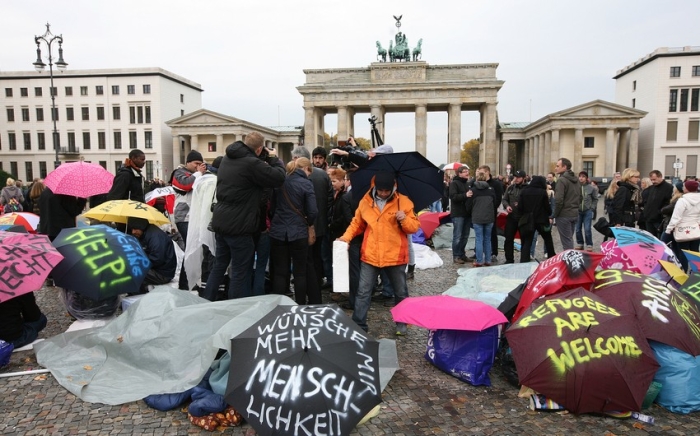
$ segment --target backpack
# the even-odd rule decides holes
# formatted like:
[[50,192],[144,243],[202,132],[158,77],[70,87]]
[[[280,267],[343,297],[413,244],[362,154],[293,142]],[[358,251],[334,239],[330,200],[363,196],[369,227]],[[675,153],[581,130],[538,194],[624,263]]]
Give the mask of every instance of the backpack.
[[22,206],[18,201],[16,198],[11,198],[4,208],[4,213],[22,212],[23,210]]

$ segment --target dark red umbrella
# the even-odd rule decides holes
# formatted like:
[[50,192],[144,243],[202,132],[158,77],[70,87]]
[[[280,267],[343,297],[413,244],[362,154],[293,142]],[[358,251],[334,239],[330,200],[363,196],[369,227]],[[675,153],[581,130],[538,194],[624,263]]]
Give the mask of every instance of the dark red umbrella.
[[450,216],[450,212],[425,212],[418,215],[418,218],[420,222],[420,226],[427,239],[431,238],[436,228],[439,227],[443,220],[445,220]]
[[595,277],[595,270],[604,256],[596,253],[573,250],[567,250],[541,263],[530,277],[521,297],[520,302],[514,314],[513,321],[517,320],[533,301],[540,297],[553,294],[575,288],[580,286],[586,288],[593,284]]
[[634,313],[646,338],[675,347],[694,356],[700,355],[700,311],[685,295],[666,283],[649,276],[625,270],[603,270],[596,273],[596,279],[593,292],[609,305],[619,310]]
[[566,292],[539,299],[507,330],[506,336],[513,353],[520,383],[541,393],[575,413],[618,411],[639,411],[646,393],[659,366],[632,313],[621,312],[604,303],[600,297],[580,287]]

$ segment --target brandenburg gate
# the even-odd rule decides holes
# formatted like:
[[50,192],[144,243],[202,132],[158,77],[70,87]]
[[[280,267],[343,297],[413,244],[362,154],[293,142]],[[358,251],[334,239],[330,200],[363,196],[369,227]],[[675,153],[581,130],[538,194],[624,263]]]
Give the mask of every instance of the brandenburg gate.
[[415,112],[415,150],[426,156],[427,149],[427,111],[446,111],[448,115],[448,161],[459,161],[461,149],[461,111],[480,111],[480,164],[487,164],[494,169],[499,168],[500,153],[497,141],[497,94],[504,82],[496,78],[497,63],[480,64],[431,65],[423,61],[407,61],[402,62],[374,62],[365,68],[315,69],[304,71],[306,78],[305,84],[297,88],[302,95],[305,113],[304,126],[304,145],[312,148],[323,144],[324,126],[324,115],[337,112],[338,120],[337,133],[339,139],[354,135],[353,121],[355,113],[370,113],[383,123],[377,126],[384,139],[385,114],[396,112]]

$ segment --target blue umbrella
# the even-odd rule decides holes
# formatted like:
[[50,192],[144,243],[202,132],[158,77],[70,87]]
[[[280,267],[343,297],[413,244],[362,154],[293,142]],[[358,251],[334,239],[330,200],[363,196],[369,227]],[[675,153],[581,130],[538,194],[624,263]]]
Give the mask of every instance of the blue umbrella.
[[65,258],[53,269],[52,276],[57,286],[72,290],[94,300],[99,300],[125,293],[134,293],[138,291],[150,267],[150,261],[136,238],[104,225],[63,229],[52,243]]
[[415,210],[421,210],[443,197],[444,184],[443,180],[444,172],[437,167],[421,154],[417,152],[403,152],[377,155],[351,175],[353,197],[358,201],[370,190],[372,178],[379,172],[392,172],[397,180],[398,192],[409,197],[414,204]]

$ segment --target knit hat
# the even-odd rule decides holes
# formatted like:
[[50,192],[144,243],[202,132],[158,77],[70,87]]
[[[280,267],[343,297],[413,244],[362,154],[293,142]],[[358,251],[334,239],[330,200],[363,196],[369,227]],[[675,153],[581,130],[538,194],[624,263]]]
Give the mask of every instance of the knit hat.
[[188,163],[194,161],[198,161],[203,162],[203,158],[201,153],[196,150],[191,150],[188,154],[186,158],[186,163]]
[[127,223],[127,227],[135,229],[144,230],[148,227],[149,223],[150,222],[146,219],[137,217],[129,217]]
[[680,181],[676,181],[674,184],[674,185],[678,191],[682,193],[683,191],[684,184]]
[[223,156],[217,156],[219,157],[215,158],[212,164],[213,167],[218,169],[223,159]]
[[389,154],[393,153],[393,148],[391,145],[387,145],[385,144],[371,150],[372,151],[376,154]]
[[393,173],[389,172],[378,172],[375,176],[375,188],[379,190],[393,190],[396,181]]
[[698,190],[699,183],[697,181],[693,180],[686,180],[684,184],[685,187],[688,192],[697,192]]

